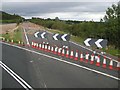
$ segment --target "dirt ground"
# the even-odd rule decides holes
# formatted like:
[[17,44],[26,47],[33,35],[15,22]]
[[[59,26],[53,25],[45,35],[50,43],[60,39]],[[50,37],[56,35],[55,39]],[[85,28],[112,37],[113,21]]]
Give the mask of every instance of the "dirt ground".
[[5,34],[6,32],[10,33],[8,32],[12,32],[17,28],[19,28],[15,26],[17,25],[14,23],[12,24],[0,24],[0,34]]
[[26,22],[20,25],[25,28],[28,34],[33,34],[37,31],[41,30],[45,30],[43,29],[45,28],[39,25],[33,24],[35,23],[28,22]]
[[[43,30],[44,30],[44,27],[40,26],[30,22],[25,22],[21,24],[20,25],[20,26],[26,29],[28,30],[26,30],[28,34],[32,34],[36,32],[36,31]],[[6,32],[10,33],[15,31],[13,30],[16,30],[18,27],[17,28],[15,23],[12,24],[0,24],[0,34],[5,34]]]

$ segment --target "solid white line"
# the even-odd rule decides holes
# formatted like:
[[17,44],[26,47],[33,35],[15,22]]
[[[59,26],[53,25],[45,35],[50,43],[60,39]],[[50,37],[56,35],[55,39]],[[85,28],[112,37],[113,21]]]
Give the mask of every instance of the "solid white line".
[[30,47],[30,45],[26,32],[24,28],[23,28],[26,40],[27,41],[27,45],[29,45]]
[[17,77],[7,69],[2,65],[1,60],[0,62],[0,66],[13,77],[21,86],[24,86],[22,87],[26,89],[29,90]]
[[120,78],[107,74],[100,71],[99,71],[85,67],[86,66],[83,66],[70,62],[64,60],[51,56],[41,53],[31,50],[21,47],[14,45],[12,45],[7,43],[1,42],[7,45],[11,46],[24,50],[34,53],[36,53],[36,54],[44,56],[50,58],[55,59],[62,62],[75,66],[85,69],[89,71],[91,71],[105,76],[112,78],[116,80],[120,80]]
[[[5,67],[8,71],[9,69],[9,73],[7,70],[8,73],[14,75],[14,77],[18,78],[19,80],[19,84],[21,82],[28,87],[28,88],[33,90],[31,86],[27,83],[19,76],[12,70],[6,65],[0,61],[0,63],[2,66],[2,68],[3,66],[5,70]],[[17,81],[18,81],[18,80],[17,79]]]

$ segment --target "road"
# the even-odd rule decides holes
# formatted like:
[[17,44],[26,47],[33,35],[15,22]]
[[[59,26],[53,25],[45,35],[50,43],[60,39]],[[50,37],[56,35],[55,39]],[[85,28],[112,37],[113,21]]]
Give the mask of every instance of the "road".
[[[63,62],[53,58],[51,58],[41,54],[38,54],[34,52],[30,52],[29,49],[31,49],[31,51],[33,51],[33,49],[29,48],[28,50],[15,47],[4,44],[2,46],[3,50],[2,57],[2,62],[8,66],[10,68],[17,74],[22,78],[33,88],[118,88],[118,80],[112,78],[107,76],[90,71],[80,67]],[[3,69],[2,78],[3,84],[3,88],[13,88],[17,87],[24,88],[13,78]],[[116,72],[112,72],[112,73],[117,74]],[[111,72],[110,70],[109,72]]]
[[[56,41],[52,39],[52,34],[48,33],[47,37],[48,35],[47,39],[45,38],[46,39],[38,38],[34,37],[34,33],[33,35],[29,34],[27,34],[28,39],[31,45],[32,41],[39,43],[46,42],[48,42],[50,46],[54,46],[55,45],[59,47],[63,47],[61,46],[65,45],[69,46],[69,50],[74,50],[72,51],[76,52],[77,49],[79,52],[78,57],[80,57],[80,52],[81,52],[85,55],[87,51],[90,55],[94,52],[92,52],[90,51],[85,48],[79,46],[72,43],[61,41]],[[103,56],[100,56],[100,63],[101,63],[100,67],[98,67],[94,64],[98,61],[95,60],[94,62],[96,62],[92,65],[91,65],[88,63],[81,63],[78,61],[71,60],[67,58],[58,56],[56,55],[50,54],[52,53],[47,53],[43,51],[37,50],[38,51],[42,53],[43,53],[54,56],[54,57],[61,58],[66,60],[70,60],[68,61],[76,63],[82,65],[83,65],[90,68],[102,71],[103,72],[105,72],[112,75],[117,76],[118,76],[118,72],[117,71],[113,71],[109,70],[109,67],[108,69],[110,62],[109,58],[108,60],[107,58],[107,64],[106,62],[107,66],[107,69],[103,69],[102,67],[103,61]],[[115,62],[113,62],[113,66],[116,67],[117,65],[117,63]],[[26,32],[29,32],[29,29],[26,29]],[[75,57],[75,53],[74,54]],[[97,57],[97,54],[96,55]]]

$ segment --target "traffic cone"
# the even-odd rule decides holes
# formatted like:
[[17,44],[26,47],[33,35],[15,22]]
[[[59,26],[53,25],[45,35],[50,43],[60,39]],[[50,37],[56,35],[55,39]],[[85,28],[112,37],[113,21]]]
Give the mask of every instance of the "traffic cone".
[[48,49],[48,51],[49,53],[51,48],[49,44]]
[[106,56],[104,56],[103,63],[102,67],[105,68],[106,68]]
[[14,42],[12,38],[11,43],[12,45]]
[[98,55],[96,66],[100,66],[100,55]]
[[76,50],[76,54],[75,55],[74,60],[78,60],[78,50]]
[[54,55],[55,54],[57,54],[57,51],[58,47],[55,47]]
[[33,48],[37,47],[36,46],[36,43],[34,41],[33,45],[34,47]]
[[91,58],[90,64],[93,64],[94,62],[94,53],[93,55],[92,53]]
[[44,50],[47,51],[47,45],[46,43],[45,48]]
[[83,57],[83,53],[81,51],[80,58],[81,63],[82,62],[84,58]]
[[24,42],[21,42],[21,45],[24,46]]
[[84,62],[88,63],[89,55],[87,51],[86,53],[86,57],[85,55],[86,61]]
[[66,58],[69,58],[69,50],[67,48],[66,54]]
[[39,45],[40,44],[36,43],[36,49],[39,49]]
[[44,44],[42,44],[42,50],[44,50]]
[[36,45],[36,44],[34,41],[33,46],[34,49]]
[[54,50],[53,45],[51,48],[51,51],[53,54]]
[[74,50],[71,50],[70,57],[70,59],[73,59],[74,58],[73,51]]
[[19,46],[21,42],[19,40],[18,42]]
[[40,42],[39,46],[39,50],[43,49],[42,48],[42,44]]
[[58,51],[58,57],[59,55],[60,57],[61,53],[62,48],[59,48]]
[[113,60],[110,60],[109,69],[111,69],[112,71],[113,67]]
[[117,62],[117,70],[120,70],[120,62]]
[[66,55],[65,54],[65,51],[63,47],[62,52],[62,56]]
[[32,44],[32,48],[34,48],[34,42],[32,40],[31,46]]
[[9,42],[9,39],[7,39],[7,42]]

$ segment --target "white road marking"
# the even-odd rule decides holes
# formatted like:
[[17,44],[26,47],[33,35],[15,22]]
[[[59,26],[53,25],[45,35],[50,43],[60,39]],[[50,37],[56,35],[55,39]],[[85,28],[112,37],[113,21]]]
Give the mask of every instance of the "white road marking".
[[13,77],[15,80],[27,90],[31,89],[32,90],[34,89],[28,84],[19,76],[13,71],[11,70],[13,69],[11,69],[1,61],[0,62],[0,66]]
[[26,32],[24,28],[23,27],[25,36],[27,42],[27,46],[28,44],[30,47],[30,45]]
[[[83,66],[70,62],[51,56],[42,53],[40,53],[36,51],[31,50],[21,47],[15,45],[12,45],[4,42],[2,42],[3,44],[9,45],[9,46],[12,46],[23,50],[25,50],[39,55],[42,55],[42,56],[48,57],[48,58],[51,58],[71,65],[76,66],[92,72],[91,71],[95,73],[97,73],[115,79],[115,80],[120,80],[120,78],[113,76],[109,74],[106,74],[106,73],[92,69],[90,69],[90,68]],[[0,42],[1,43],[1,42]]]

